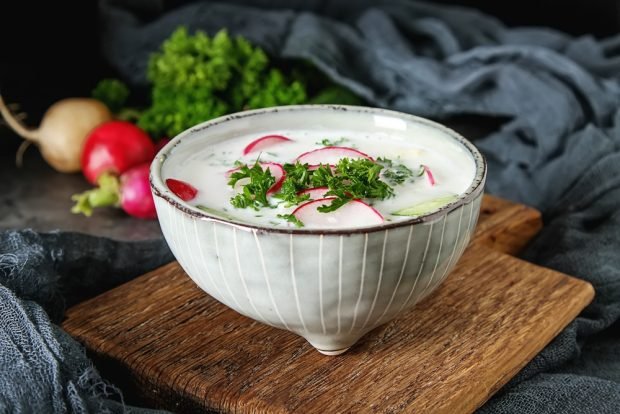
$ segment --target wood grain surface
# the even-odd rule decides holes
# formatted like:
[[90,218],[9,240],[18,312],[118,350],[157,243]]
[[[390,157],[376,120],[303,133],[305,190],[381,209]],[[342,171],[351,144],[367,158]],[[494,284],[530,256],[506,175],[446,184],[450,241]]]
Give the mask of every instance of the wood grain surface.
[[474,411],[511,378],[575,317],[593,298],[593,289],[588,283],[523,261],[508,255],[521,249],[541,227],[540,213],[529,208],[485,195],[476,236],[451,275],[433,295],[399,318],[370,332],[345,354],[335,357],[320,355],[302,337],[258,323],[239,315],[205,294],[186,276],[176,262],[172,263],[70,309],[63,327],[86,346],[101,367],[116,374],[112,379],[124,385],[155,406],[181,413],[210,411],[248,413],[468,413]]

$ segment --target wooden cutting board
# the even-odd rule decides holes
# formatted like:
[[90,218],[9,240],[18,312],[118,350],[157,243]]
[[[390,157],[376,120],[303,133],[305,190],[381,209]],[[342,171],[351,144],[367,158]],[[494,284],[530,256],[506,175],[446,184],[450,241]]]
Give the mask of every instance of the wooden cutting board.
[[369,333],[345,354],[335,357],[321,355],[300,337],[250,320],[225,307],[196,287],[175,262],[158,269],[70,309],[63,327],[86,346],[104,373],[124,388],[127,395],[138,395],[154,406],[184,413],[209,410],[244,413],[399,413],[470,413],[480,406],[512,377],[566,326],[593,299],[594,289],[585,282],[513,257],[541,228],[540,213],[530,208],[485,195],[476,236],[454,271],[436,292],[405,315]]

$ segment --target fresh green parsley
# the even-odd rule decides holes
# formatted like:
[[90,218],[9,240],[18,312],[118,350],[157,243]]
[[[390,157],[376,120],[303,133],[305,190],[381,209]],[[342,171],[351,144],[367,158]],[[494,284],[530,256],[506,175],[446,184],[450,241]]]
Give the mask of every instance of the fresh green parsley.
[[[299,194],[308,189],[327,186],[326,197],[334,197],[330,203],[321,206],[316,209],[324,213],[334,211],[354,199],[384,199],[394,196],[394,189],[391,185],[401,184],[408,178],[413,176],[413,172],[405,166],[384,158],[379,160],[341,158],[335,166],[325,164],[311,169],[308,164],[288,163],[283,165],[286,177],[279,191],[273,197],[280,200],[287,208],[309,200],[309,194]],[[231,204],[237,208],[252,208],[256,210],[265,207],[272,207],[267,198],[267,192],[276,182],[269,169],[263,170],[258,161],[251,167],[238,161],[234,164],[238,167],[230,176],[229,184],[233,187],[241,180],[245,182],[240,192],[231,199]],[[301,228],[304,224],[292,214],[279,214],[278,217],[296,225]]]
[[296,227],[304,227],[304,223],[297,218],[297,217],[292,214],[278,214],[277,217],[285,220],[291,223],[295,224]]
[[[413,171],[403,164],[401,163],[396,163],[389,159],[378,157],[377,162],[385,168],[382,175],[391,185],[396,185],[404,183],[408,179],[412,178],[414,174]],[[417,176],[421,175],[418,170]],[[424,171],[421,166],[422,175]]]
[[299,195],[299,192],[309,188],[312,175],[312,171],[309,170],[307,164],[302,164],[297,161],[294,165],[289,163],[283,165],[283,168],[286,174],[286,177],[281,187],[279,192],[273,196],[285,202],[285,207],[291,207],[309,199],[309,195],[305,194]]
[[267,198],[267,192],[275,183],[275,179],[268,168],[263,169],[257,160],[252,167],[236,161],[237,170],[231,174],[228,184],[233,188],[239,180],[249,179],[249,182],[243,185],[242,191],[231,198],[231,204],[237,208],[245,208],[250,207],[257,211],[263,207],[271,207]]
[[331,140],[326,138],[320,141],[321,142],[316,142],[317,145],[330,146],[340,146],[348,140],[346,137],[342,137],[336,140]]
[[322,165],[312,172],[312,187],[319,187],[325,186],[329,188],[325,196],[333,196],[337,198],[328,205],[325,205],[318,208],[319,212],[327,212],[334,211],[353,199],[371,198],[380,199],[388,198],[394,196],[394,189],[380,178],[380,174],[383,166],[367,159],[356,159],[342,158],[338,163],[333,170],[330,165]]

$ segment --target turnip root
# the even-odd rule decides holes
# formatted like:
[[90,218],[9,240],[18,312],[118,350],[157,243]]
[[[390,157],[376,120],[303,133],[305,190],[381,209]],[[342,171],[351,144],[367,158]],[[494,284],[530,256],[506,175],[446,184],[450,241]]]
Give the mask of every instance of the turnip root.
[[0,95],[0,112],[9,126],[21,137],[37,145],[43,157],[49,165],[59,172],[69,173],[80,171],[81,167],[81,155],[84,143],[91,130],[102,123],[111,119],[112,115],[107,107],[99,101],[91,98],[71,98],[63,99],[53,104],[45,113],[38,129],[29,128],[22,124],[9,109]]

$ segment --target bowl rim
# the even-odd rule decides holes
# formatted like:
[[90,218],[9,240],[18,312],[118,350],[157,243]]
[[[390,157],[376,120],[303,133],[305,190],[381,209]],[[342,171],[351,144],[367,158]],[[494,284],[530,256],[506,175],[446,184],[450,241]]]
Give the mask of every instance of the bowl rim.
[[[244,111],[222,116],[199,124],[187,129],[174,137],[157,153],[150,167],[149,183],[154,197],[158,197],[169,203],[174,208],[196,218],[234,226],[241,229],[253,230],[265,233],[273,233],[315,235],[347,235],[359,233],[370,233],[427,222],[434,222],[465,204],[469,204],[483,191],[487,173],[487,163],[484,156],[471,142],[455,131],[437,122],[411,114],[376,107],[322,104],[280,106]],[[455,200],[426,214],[409,219],[362,227],[335,229],[310,229],[287,227],[278,228],[228,219],[210,214],[191,206],[170,191],[162,180],[161,171],[164,164],[168,158],[168,154],[187,137],[221,124],[245,118],[257,116],[265,116],[273,113],[292,112],[298,111],[337,111],[389,116],[424,125],[440,130],[465,147],[471,154],[475,162],[476,172],[470,186]]]

